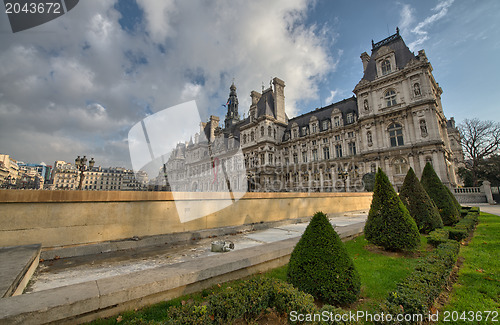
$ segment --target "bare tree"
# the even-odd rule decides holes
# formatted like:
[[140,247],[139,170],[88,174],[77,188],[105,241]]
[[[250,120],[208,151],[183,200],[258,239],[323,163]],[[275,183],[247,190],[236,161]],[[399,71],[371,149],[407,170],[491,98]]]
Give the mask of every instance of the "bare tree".
[[484,159],[497,152],[500,146],[500,124],[493,121],[481,121],[476,118],[472,119],[465,119],[458,127],[461,137],[461,142],[466,158],[470,160],[470,170],[472,174],[474,185],[477,185],[477,173],[480,162]]

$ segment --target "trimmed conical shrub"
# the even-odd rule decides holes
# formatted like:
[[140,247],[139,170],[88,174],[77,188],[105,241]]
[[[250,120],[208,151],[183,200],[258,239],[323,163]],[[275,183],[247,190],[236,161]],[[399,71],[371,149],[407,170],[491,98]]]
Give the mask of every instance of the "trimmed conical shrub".
[[321,212],[317,212],[313,217],[310,222],[304,233],[292,252],[288,266],[288,271],[287,275],[289,282],[298,289],[310,294],[328,304],[342,305],[351,303],[356,301],[360,292],[360,277],[340,238],[330,223],[326,215]]
[[443,223],[438,210],[434,203],[420,183],[412,168],[410,168],[406,176],[399,194],[400,199],[408,210],[411,216],[415,221],[420,232],[426,234],[435,229],[443,227]]
[[371,243],[375,245],[381,246],[388,250],[398,251],[399,250],[414,250],[418,248],[420,243],[420,235],[416,224],[394,190],[385,173],[379,167],[375,180],[375,184],[373,197],[370,209],[364,230],[366,239]]
[[452,199],[448,193],[445,186],[441,181],[435,172],[431,164],[427,163],[423,171],[421,179],[421,183],[424,188],[429,196],[434,202],[438,209],[442,219],[444,225],[448,226],[455,224],[458,220],[459,212],[454,204]]
[[462,208],[462,207],[456,198],[451,191],[446,185],[445,188],[447,191],[453,202],[459,213],[459,217],[460,216],[460,212]]

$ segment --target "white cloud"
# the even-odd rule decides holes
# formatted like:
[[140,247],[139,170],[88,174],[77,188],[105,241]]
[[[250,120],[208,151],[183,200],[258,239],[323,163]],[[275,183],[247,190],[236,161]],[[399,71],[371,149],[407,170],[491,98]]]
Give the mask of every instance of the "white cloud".
[[403,33],[404,32],[413,24],[413,23],[415,19],[413,15],[414,11],[414,9],[408,4],[404,4],[400,13],[400,18],[399,27]]
[[128,33],[119,26],[120,14],[113,8],[117,0],[81,2],[70,13],[34,29],[15,34],[3,33],[0,47],[0,147],[15,158],[27,161],[53,161],[57,159],[71,160],[78,155],[93,155],[98,163],[105,162],[126,166],[130,165],[127,146],[123,141],[130,127],[147,115],[194,98],[204,117],[213,114],[225,114],[220,106],[227,98],[232,77],[239,91],[240,113],[246,112],[250,104],[249,91],[259,90],[262,82],[267,85],[272,76],[284,79],[287,114],[291,117],[297,113],[296,103],[300,100],[315,98],[319,81],[335,68],[336,63],[326,50],[332,37],[323,26],[304,26],[309,4],[306,0],[252,1],[219,1],[206,2],[137,0],[144,13],[144,19],[137,33]]
[[340,91],[337,89],[330,91],[330,95],[326,98],[325,103],[325,105],[328,105],[334,102],[334,99],[339,95]]
[[[438,3],[432,10],[436,13],[426,18],[422,21],[417,24],[411,31],[411,32],[417,36],[417,39],[409,44],[409,49],[413,50],[418,46],[425,42],[425,41],[429,39],[428,32],[427,30],[432,24],[441,19],[448,13],[448,10],[455,0],[446,0]],[[403,6],[403,12],[405,9]]]

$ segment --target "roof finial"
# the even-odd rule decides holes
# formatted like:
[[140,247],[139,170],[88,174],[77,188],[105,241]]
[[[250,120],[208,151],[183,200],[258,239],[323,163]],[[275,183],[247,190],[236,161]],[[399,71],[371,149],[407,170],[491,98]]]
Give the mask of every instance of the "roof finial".
[[396,34],[399,35],[399,31],[400,33],[399,28],[399,27],[396,27]]
[[264,87],[264,83],[262,80],[262,91],[263,93],[265,88]]

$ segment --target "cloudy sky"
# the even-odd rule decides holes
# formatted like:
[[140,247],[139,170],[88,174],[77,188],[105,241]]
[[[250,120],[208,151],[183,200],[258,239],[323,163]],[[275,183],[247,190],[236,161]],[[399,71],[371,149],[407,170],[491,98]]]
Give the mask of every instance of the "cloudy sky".
[[349,1],[265,0],[246,1],[242,0],[187,1],[165,0],[84,0],[68,13],[48,23],[22,32],[12,33],[5,12],[0,15],[0,151],[24,162],[53,164],[55,160],[73,161],[77,155],[94,156],[98,165],[131,167],[127,138],[130,128],[150,115],[172,106],[195,99],[203,121],[211,114],[223,116],[230,85],[234,77],[240,102],[240,114],[248,112],[251,90],[261,90],[262,84],[268,86],[272,76],[285,80],[286,111],[291,117],[351,96],[352,90],[362,77],[361,52],[370,52],[372,39],[376,42],[394,33],[398,25],[406,43],[413,52],[424,48],[434,68],[434,76],[444,91],[442,98],[445,114],[459,122],[465,118],[475,117],[500,121],[498,100],[500,63],[495,56],[500,50],[500,0]]

